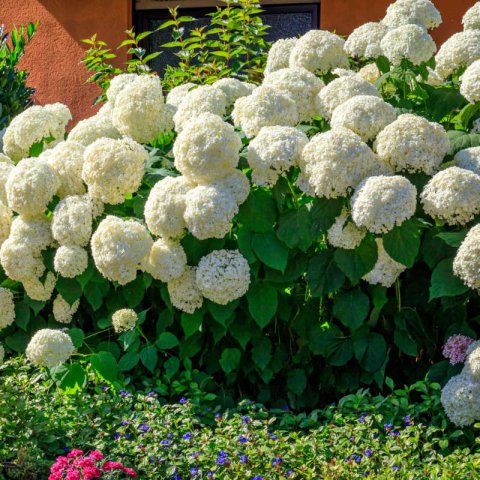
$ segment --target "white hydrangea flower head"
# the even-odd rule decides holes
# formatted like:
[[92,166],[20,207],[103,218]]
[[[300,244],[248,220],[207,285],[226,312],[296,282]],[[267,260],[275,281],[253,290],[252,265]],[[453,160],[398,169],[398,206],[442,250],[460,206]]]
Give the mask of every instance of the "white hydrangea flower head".
[[303,150],[300,163],[301,175],[297,184],[305,193],[319,197],[334,198],[345,196],[350,190],[355,188],[365,178],[374,174],[388,173],[388,171],[369,147],[361,141],[360,137],[351,131],[343,128],[339,128],[315,135]]
[[318,108],[317,106],[320,115],[329,120],[332,115],[334,110],[343,103],[353,97],[359,95],[375,96],[381,98],[381,96],[375,86],[358,76],[349,76],[347,77],[341,77],[334,80],[321,90],[317,98]]
[[0,287],[0,330],[1,330],[11,325],[15,320],[15,309],[14,298],[12,290],[5,288]]
[[186,205],[185,201],[187,192],[196,187],[186,177],[182,176],[176,177],[167,177],[157,182],[151,190],[145,205],[144,214],[146,223],[150,232],[154,235],[166,238],[182,238],[186,226],[183,217],[185,211]]
[[362,78],[370,83],[374,83],[380,78],[381,74],[381,73],[376,64],[377,63],[371,63],[366,65],[359,70],[357,74]]
[[411,24],[406,24],[389,31],[384,37],[381,42],[381,48],[385,57],[394,65],[398,65],[402,59],[407,59],[415,65],[419,65],[431,59],[437,50],[435,42],[425,29],[417,25]]
[[11,228],[12,220],[12,212],[7,206],[0,202],[0,247],[6,239],[9,237]]
[[[66,125],[72,118],[70,112],[66,106],[59,103],[50,105],[43,106],[33,106],[28,108],[13,119],[7,129],[3,137],[3,145],[4,153],[14,161],[18,161],[29,156],[29,150],[33,144],[43,141],[44,149],[54,145],[56,141],[63,140]],[[52,140],[45,143],[46,139]]]
[[337,76],[338,77],[351,76],[355,76],[356,74],[356,72],[352,70],[344,68],[335,68],[337,69],[333,69],[331,73]]
[[56,279],[55,275],[51,272],[47,272],[45,279],[42,281],[38,278],[34,278],[26,279],[22,282],[26,293],[30,298],[37,301],[46,302],[50,300],[54,291],[56,283]]
[[173,150],[176,168],[188,179],[193,182],[200,182],[204,183],[220,179],[231,173],[238,163],[239,159],[239,152],[242,146],[241,139],[232,126],[222,120],[219,116],[209,113],[205,113],[196,117],[186,124],[174,143]]
[[395,109],[381,98],[375,96],[359,95],[351,98],[340,105],[333,111],[330,124],[333,129],[343,127],[351,130],[361,137],[364,143],[374,139],[381,130],[394,121],[397,117]]
[[25,158],[19,162],[9,175],[5,187],[8,205],[12,210],[27,217],[34,217],[43,213],[46,209],[48,204],[53,198],[60,186],[60,180],[54,169],[45,161],[38,158]]
[[204,184],[205,185],[220,189],[224,189],[231,195],[232,195],[238,207],[245,202],[250,192],[251,187],[247,176],[242,171],[235,169],[228,175],[219,180],[218,180]]
[[388,7],[386,15],[381,22],[390,28],[394,28],[409,24],[415,24],[425,29],[432,29],[438,27],[442,22],[442,18],[440,12],[430,0],[397,0]]
[[9,175],[14,168],[13,163],[4,162],[0,162],[0,200],[3,204],[7,205],[8,201],[7,202],[6,187],[6,183]]
[[470,229],[467,235],[457,251],[453,264],[453,268],[454,274],[462,280],[465,285],[472,289],[480,289],[480,225],[476,225]]
[[227,98],[224,92],[220,89],[210,85],[204,85],[189,91],[183,98],[173,118],[175,126],[175,130],[179,133],[189,121],[201,114],[206,113],[210,113],[222,117],[226,114]]
[[86,249],[78,245],[62,245],[57,250],[54,257],[54,268],[57,273],[63,277],[68,278],[74,278],[82,274],[88,268],[88,253]]
[[467,356],[465,363],[464,368],[462,373],[464,373],[471,377],[475,382],[480,382],[480,349],[477,345]]
[[74,351],[74,346],[70,336],[60,330],[50,329],[43,329],[36,332],[27,346],[26,353],[27,358],[36,366],[52,368],[64,363],[70,358]]
[[81,177],[83,165],[83,159],[85,147],[81,144],[73,141],[62,142],[55,146],[49,153],[47,161],[56,173],[60,181],[60,186],[56,194],[61,198],[69,195],[80,195],[85,193],[85,187]]
[[13,165],[13,163],[11,159],[6,155],[0,152],[0,164],[3,163],[5,163]]
[[397,119],[382,130],[378,135],[374,144],[374,148],[381,160],[397,172],[406,171],[411,173],[421,171],[432,176],[438,169],[449,150],[450,143],[444,128],[438,123],[430,122],[423,117],[411,114],[402,114]]
[[[80,121],[70,132],[67,139],[67,143],[74,142],[78,143],[86,147],[100,138],[106,138],[119,139],[122,135],[113,125],[112,113],[110,112],[99,111],[97,114]],[[109,105],[107,102],[104,107]]]
[[138,77],[138,75],[134,73],[123,73],[125,74],[116,75],[110,82],[109,88],[107,89],[106,94],[108,100],[108,104],[113,108],[115,106],[116,100],[119,94],[126,86],[135,81]]
[[138,320],[138,316],[134,310],[130,309],[121,309],[114,312],[112,316],[112,324],[115,332],[120,333],[134,329],[136,324]]
[[287,68],[278,70],[272,73],[265,78],[263,85],[274,89],[286,95],[293,100],[296,105],[300,121],[308,121],[318,113],[316,109],[316,97],[320,91],[325,86],[324,82],[307,70],[298,66],[297,68]]
[[[437,71],[432,69],[431,67],[427,67],[428,76],[426,81],[424,82],[428,84],[428,85],[435,86],[439,86],[443,85],[444,81],[442,77],[439,75]],[[422,82],[424,81],[420,75],[418,76],[417,77],[417,81]]]
[[92,232],[93,209],[92,203],[87,195],[72,195],[66,197],[58,203],[54,210],[52,217],[52,224],[51,226],[53,237],[60,245],[73,245],[86,246],[90,239]]
[[392,286],[400,275],[408,268],[402,264],[397,262],[390,257],[384,249],[382,240],[380,238],[376,238],[378,253],[377,261],[373,269],[369,273],[362,277],[362,279],[373,285],[379,284],[387,288]]
[[470,171],[456,166],[452,166],[435,174],[429,181],[424,188],[421,194],[421,201],[425,212],[433,218],[445,221],[448,225],[464,225],[474,218],[480,211],[480,176]]
[[42,257],[40,251],[33,250],[27,243],[19,242],[15,239],[10,237],[3,242],[0,248],[0,262],[6,274],[12,280],[22,282],[34,278],[39,278],[45,270]]
[[172,240],[158,239],[153,244],[149,256],[146,271],[154,278],[163,282],[168,282],[182,275],[186,269],[187,263],[187,257],[185,252],[180,243]]
[[313,73],[320,74],[324,74],[335,68],[348,68],[349,64],[348,58],[344,50],[345,41],[337,35],[324,30],[311,30],[297,40],[290,54],[289,63],[289,67],[302,67]]
[[335,247],[349,250],[357,248],[360,245],[366,234],[366,230],[357,227],[353,222],[349,220],[350,215],[347,209],[343,209],[340,215],[335,220],[334,224],[327,230],[327,237],[330,244]]
[[192,314],[192,313],[203,305],[203,297],[196,283],[196,268],[187,266],[184,272],[181,276],[170,281],[167,285],[171,303],[176,308],[184,312]]
[[53,243],[53,239],[51,231],[51,222],[47,217],[27,218],[20,216],[14,218],[11,226],[10,239],[28,246],[31,250],[39,252],[49,247]]
[[232,78],[226,77],[228,78],[222,78],[216,81],[212,85],[216,88],[222,90],[226,97],[226,102],[227,108],[232,107],[235,101],[239,98],[250,95],[256,87],[256,85],[238,80],[239,79]]
[[235,103],[232,115],[234,125],[242,129],[248,137],[252,137],[258,134],[261,128],[265,126],[295,126],[299,121],[299,117],[298,110],[293,100],[288,96],[271,87],[261,86],[253,91],[251,95],[239,98]]
[[477,341],[472,342],[467,348],[465,355],[467,356],[480,346],[480,342],[479,340],[475,340]]
[[455,165],[459,167],[473,172],[480,176],[480,147],[471,147],[459,151],[455,154],[454,159]]
[[293,127],[271,126],[261,128],[259,133],[250,143],[248,149],[247,160],[252,170],[252,181],[258,185],[274,186],[277,181],[279,176],[286,172],[293,166],[297,164],[301,155],[302,150],[308,142],[308,138],[304,133]]
[[266,76],[275,71],[285,68],[289,67],[289,60],[291,52],[298,40],[297,38],[288,38],[286,39],[280,39],[274,42],[269,50],[264,74]]
[[380,22],[368,22],[355,29],[349,36],[345,44],[345,49],[346,53],[355,58],[377,58],[383,54],[380,44],[389,29],[386,25]]
[[480,101],[480,60],[477,60],[468,66],[461,78],[460,93],[471,103],[475,103]]
[[52,307],[54,317],[57,322],[67,324],[71,323],[73,317],[78,310],[80,304],[80,300],[76,300],[71,306],[60,294],[57,294]]
[[97,268],[102,275],[109,280],[118,282],[122,286],[134,280],[138,270],[144,270],[153,242],[146,228],[139,222],[135,220],[124,220],[115,216],[109,215],[100,223],[91,240],[92,255]]
[[469,133],[480,133],[480,118],[476,118],[472,123],[472,128],[471,128]]
[[443,388],[441,395],[441,402],[450,421],[459,426],[464,426],[471,425],[480,418],[480,382],[475,381],[466,374],[460,374],[451,378]]
[[238,212],[238,206],[232,194],[225,188],[220,188],[210,185],[200,185],[189,191],[186,195],[186,208],[184,214],[184,220],[189,231],[197,238],[201,240],[212,238],[223,238],[229,231],[233,218]]
[[148,152],[142,145],[128,138],[118,140],[106,138],[102,138],[89,145],[85,151],[82,177],[88,188],[91,197],[100,199],[103,203],[116,204],[124,203],[125,195],[136,192],[140,185],[144,174],[145,163],[148,157]]
[[377,234],[386,233],[413,216],[415,212],[417,203],[417,192],[416,188],[407,178],[398,175],[394,176],[388,176],[380,175],[378,176],[372,176],[363,180],[357,188],[351,200],[352,218],[355,223],[358,227],[364,227],[369,231]]
[[462,23],[465,30],[480,30],[480,2],[476,2],[471,8],[467,10],[462,19]]
[[187,82],[189,83],[182,84],[175,87],[169,92],[165,100],[166,104],[173,106],[177,109],[187,93],[194,88],[195,88],[199,85],[191,82]]
[[142,143],[148,143],[152,141],[162,133],[173,130],[173,112],[165,108],[163,94],[160,80],[157,76],[143,75],[139,75],[135,80],[129,83],[118,93],[113,109],[113,125],[122,134],[128,136],[137,142]]
[[250,283],[250,268],[248,262],[238,250],[216,250],[201,258],[196,271],[196,283],[202,295],[217,304],[225,305],[243,296],[248,290]]
[[467,67],[475,61],[480,59],[480,30],[467,30],[453,35],[443,43],[435,57],[436,67],[437,72],[443,79],[454,73],[459,69],[463,67]]

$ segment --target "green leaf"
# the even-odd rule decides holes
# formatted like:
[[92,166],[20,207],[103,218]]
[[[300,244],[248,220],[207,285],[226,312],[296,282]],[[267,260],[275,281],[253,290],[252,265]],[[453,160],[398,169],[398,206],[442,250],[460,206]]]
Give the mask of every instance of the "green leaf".
[[432,273],[431,281],[431,285],[429,290],[430,294],[430,301],[436,298],[460,295],[468,291],[469,289],[459,278],[454,275],[453,270],[453,258],[445,259],[438,263]]
[[451,156],[455,155],[458,151],[473,147],[480,146],[480,134],[476,133],[469,133],[461,132],[456,130],[452,130],[447,132],[450,142],[450,146],[449,155]]
[[237,237],[238,248],[240,252],[246,258],[249,263],[254,263],[257,259],[254,253],[251,245],[252,239],[252,233],[247,227],[239,226],[236,233]]
[[209,302],[208,308],[213,318],[219,323],[223,326],[227,326],[226,325],[227,320],[231,318],[239,304],[239,299],[231,302],[226,305],[221,305],[213,302]]
[[152,373],[153,373],[157,364],[158,360],[158,354],[157,349],[153,346],[146,346],[141,350],[140,354],[140,358],[143,365]]
[[298,247],[303,251],[309,250],[308,249],[312,243],[311,228],[311,220],[310,213],[305,205],[296,210],[288,210],[280,216],[279,225],[277,232],[277,237],[291,249]]
[[327,346],[328,362],[333,366],[343,366],[350,361],[353,356],[353,349],[352,342],[350,338],[337,338],[333,341],[328,343]]
[[277,214],[275,203],[270,190],[258,188],[259,189],[252,189],[250,194],[245,203],[240,208],[237,221],[254,232],[261,233],[266,233],[272,231],[274,223],[276,222]]
[[18,353],[24,353],[28,343],[29,339],[26,333],[18,330],[11,335],[5,338],[5,344],[11,349]]
[[163,332],[159,337],[157,341],[156,342],[156,346],[161,350],[165,350],[173,348],[179,345],[179,341],[175,335],[169,332]]
[[136,330],[132,330],[125,332],[118,337],[119,342],[123,342],[123,347],[125,351],[129,350],[133,346],[139,342],[139,332]]
[[173,356],[164,362],[164,367],[167,377],[171,380],[173,377],[178,371],[180,367],[180,362],[178,358],[174,356]]
[[270,340],[267,337],[263,336],[254,341],[252,351],[252,358],[255,364],[259,370],[263,370],[268,364],[272,356],[272,345]]
[[312,295],[316,297],[325,295],[339,289],[343,284],[345,279],[344,275],[335,262],[334,258],[334,254],[332,250],[325,250],[318,253],[310,260],[307,272],[307,279]]
[[64,391],[68,394],[73,394],[82,389],[86,384],[86,375],[84,370],[79,363],[75,363],[71,365],[65,365],[67,370],[66,374],[62,377],[59,385],[60,389]]
[[304,391],[306,387],[307,383],[307,377],[304,370],[299,368],[295,368],[297,369],[290,370],[287,375],[287,383],[288,389],[296,395],[301,395]]
[[82,296],[82,289],[79,283],[74,279],[59,277],[56,284],[56,288],[63,298],[67,302],[71,305]]
[[280,241],[274,233],[267,233],[265,234],[254,234],[252,238],[252,246],[253,250],[257,256],[265,265],[283,272],[287,266],[289,249],[284,243]]
[[22,330],[26,331],[28,324],[30,320],[30,309],[28,305],[21,301],[15,303],[15,324],[19,326]]
[[137,307],[142,301],[145,293],[145,286],[142,275],[137,275],[136,279],[124,286],[122,290],[122,294],[127,303],[129,307],[133,309]]
[[334,299],[333,310],[333,315],[338,319],[346,326],[353,330],[361,326],[368,314],[370,304],[368,296],[358,289],[338,294]]
[[193,314],[189,314],[184,312],[181,315],[181,325],[186,337],[188,338],[201,329],[203,318],[203,311],[197,309]]
[[228,374],[235,370],[239,367],[241,358],[241,353],[239,349],[233,348],[225,348],[222,352],[219,362],[222,369],[226,374]]
[[357,284],[361,278],[373,269],[378,257],[378,249],[374,238],[367,235],[356,249],[349,250],[345,249],[337,249],[334,255],[335,261],[340,269],[349,279],[353,284]]
[[249,311],[256,322],[262,330],[271,321],[275,314],[278,306],[278,297],[276,289],[269,283],[265,282],[257,282],[251,286],[247,294],[247,299]]
[[116,381],[118,373],[118,368],[117,363],[113,354],[109,352],[102,351],[91,355],[90,359],[91,365],[94,371],[102,378],[106,381],[112,383]]
[[313,235],[317,238],[326,232],[333,224],[342,211],[344,204],[344,199],[342,198],[331,199],[323,198],[316,198],[310,211],[311,219],[311,230]]
[[412,357],[416,357],[417,353],[417,346],[415,342],[407,330],[400,328],[396,327],[394,334],[394,342],[401,352]]
[[384,337],[378,333],[368,332],[368,328],[362,328],[353,335],[353,344],[355,357],[364,370],[371,373],[378,371],[382,366],[385,360],[387,352],[387,346]]
[[72,340],[72,342],[75,348],[79,348],[83,343],[84,339],[84,333],[82,329],[76,328],[72,328],[68,330],[68,333]]
[[408,267],[412,267],[419,251],[421,240],[421,232],[418,224],[414,218],[406,221],[401,225],[393,228],[393,229],[383,236],[383,245],[386,252],[392,259]]
[[118,366],[119,371],[123,372],[128,371],[132,369],[137,365],[140,360],[140,356],[136,353],[132,352],[128,352],[123,355],[122,356],[119,361]]
[[30,149],[29,150],[29,157],[39,157],[43,150],[43,148],[44,144],[43,139],[31,145]]
[[458,248],[461,244],[465,238],[468,232],[465,229],[464,231],[456,232],[443,232],[436,235],[437,237],[441,239],[448,245],[452,247]]

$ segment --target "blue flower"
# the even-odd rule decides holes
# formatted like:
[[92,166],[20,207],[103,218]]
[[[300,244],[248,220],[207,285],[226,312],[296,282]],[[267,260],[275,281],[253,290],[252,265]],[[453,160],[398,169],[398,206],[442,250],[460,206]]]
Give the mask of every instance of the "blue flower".
[[410,415],[406,415],[405,417],[404,415],[405,426],[411,426],[413,422],[412,421],[412,416]]
[[118,432],[115,432],[114,437],[115,440],[118,440],[121,436],[122,435]]
[[193,435],[189,432],[188,432],[182,436],[182,439],[186,440],[190,440],[192,436]]
[[160,442],[162,446],[166,447],[170,445],[172,443],[171,440],[163,440]]
[[279,466],[281,465],[283,460],[281,460],[283,459],[278,457],[276,458],[272,461],[272,466]]
[[396,471],[400,470],[400,467],[395,465],[395,466],[392,467],[392,470]]
[[147,432],[151,429],[150,425],[143,423],[145,424],[142,424],[139,428],[139,430],[144,431],[142,432]]
[[355,461],[358,463],[360,463],[363,457],[360,453],[359,456],[358,454],[355,458]]
[[252,478],[254,479],[251,480],[263,480],[263,476],[259,475],[258,475]]
[[121,423],[122,426],[125,426],[129,424],[130,422],[130,420],[122,420]]
[[200,456],[200,452],[195,452],[190,455],[194,458],[198,458]]
[[180,404],[184,404],[188,403],[188,399],[184,397],[183,396],[180,400]]
[[384,429],[388,431],[389,430],[392,428],[393,428],[393,424],[391,423],[387,423],[389,424],[384,424]]
[[128,438],[126,439],[130,438],[131,434],[130,433],[126,433],[125,436],[125,438]]
[[242,463],[243,464],[248,462],[248,455],[246,454],[244,454],[240,456],[240,463]]
[[371,456],[373,452],[371,449],[367,449],[365,452],[365,455],[367,458]]
[[285,478],[289,478],[290,476],[291,474],[292,476],[293,470],[288,470],[285,475]]
[[147,397],[153,397],[157,394],[153,391],[150,391],[147,395]]
[[242,419],[242,424],[246,424],[250,422],[251,420],[251,418],[247,416],[243,416]]
[[276,435],[271,435],[270,438],[272,440],[277,440],[278,438],[278,436]]
[[244,435],[243,437],[242,435],[238,437],[238,441],[241,443],[247,443],[248,441],[248,440]]
[[215,419],[220,419],[221,418],[221,414],[220,413],[216,413],[218,414],[215,414]]
[[68,451],[69,449],[70,448],[66,446],[62,449],[65,451]]
[[191,475],[194,477],[197,475],[199,470],[198,467],[192,467],[190,470]]
[[214,473],[213,472],[211,469],[207,474],[207,478],[212,478]]

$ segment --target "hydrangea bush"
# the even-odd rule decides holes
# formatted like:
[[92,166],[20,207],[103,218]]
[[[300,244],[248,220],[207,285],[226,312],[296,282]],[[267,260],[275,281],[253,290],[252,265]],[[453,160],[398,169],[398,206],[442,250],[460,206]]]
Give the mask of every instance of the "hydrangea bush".
[[107,381],[140,381],[143,375],[154,375],[167,383],[192,364],[227,399],[247,394],[266,402],[284,402],[308,408],[364,384],[383,387],[385,374],[407,383],[428,373],[435,380],[446,382],[457,370],[441,357],[441,346],[453,333],[474,336],[478,305],[480,233],[478,225],[480,185],[480,110],[475,91],[480,53],[480,30],[475,29],[476,7],[465,14],[466,29],[448,39],[438,52],[427,30],[439,24],[440,14],[429,0],[399,0],[390,6],[385,17],[377,26],[359,27],[346,41],[331,32],[317,31],[272,45],[262,85],[226,78],[207,85],[181,84],[165,96],[160,79],[153,75],[121,74],[111,81],[102,110],[64,134],[71,113],[61,104],[31,107],[12,121],[5,135],[0,167],[0,262],[2,267],[0,337],[7,355],[24,352],[35,365],[49,367],[61,388],[74,392],[85,383],[86,370],[92,369]]

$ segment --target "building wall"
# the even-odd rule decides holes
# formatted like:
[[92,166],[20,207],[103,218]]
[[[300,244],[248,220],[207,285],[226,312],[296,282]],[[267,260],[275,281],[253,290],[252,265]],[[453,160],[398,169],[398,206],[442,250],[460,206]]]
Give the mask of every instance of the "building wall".
[[[76,1],[56,0],[0,0],[0,23],[5,23],[8,30],[13,24],[17,25],[31,21],[40,20],[40,27],[22,62],[22,67],[30,71],[29,83],[37,89],[35,100],[39,104],[59,101],[69,105],[74,117],[74,122],[91,115],[94,110],[91,105],[93,100],[98,94],[98,88],[94,85],[83,85],[88,75],[83,65],[79,64],[85,48],[80,39],[91,37],[95,32],[113,48],[125,38],[123,32],[132,25],[132,0],[80,0]],[[343,35],[350,33],[354,28],[368,21],[376,21],[383,17],[387,6],[393,0],[321,0],[321,28],[331,30]],[[461,19],[464,13],[477,0],[433,0],[442,13],[444,23],[431,33],[439,45],[454,32],[461,30]],[[121,63],[124,59],[120,52],[117,61]]]

